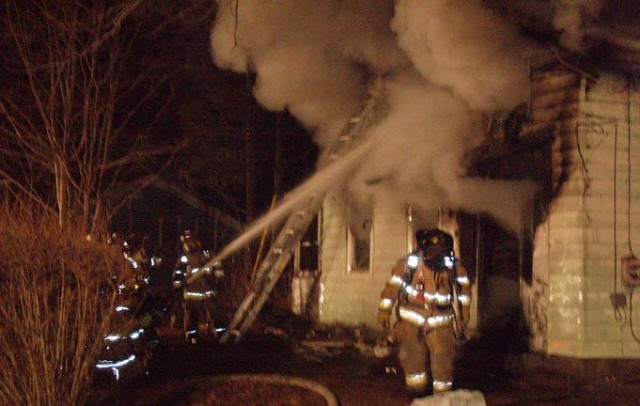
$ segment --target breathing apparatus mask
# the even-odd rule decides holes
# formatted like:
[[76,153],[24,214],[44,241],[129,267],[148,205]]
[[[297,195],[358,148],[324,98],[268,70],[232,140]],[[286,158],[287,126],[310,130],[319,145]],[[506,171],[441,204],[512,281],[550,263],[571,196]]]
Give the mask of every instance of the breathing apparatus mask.
[[426,265],[437,270],[451,269],[455,264],[455,259],[453,251],[453,239],[451,235],[439,229],[431,229],[427,230],[420,230],[416,232],[416,240],[418,248],[423,252],[423,260]]

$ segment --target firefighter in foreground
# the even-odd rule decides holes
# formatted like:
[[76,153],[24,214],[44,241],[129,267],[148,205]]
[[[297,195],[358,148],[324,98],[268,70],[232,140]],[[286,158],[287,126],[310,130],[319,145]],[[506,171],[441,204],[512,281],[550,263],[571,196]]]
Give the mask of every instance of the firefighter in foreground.
[[210,258],[209,252],[203,249],[200,242],[188,229],[180,236],[182,255],[178,262],[185,266],[178,266],[174,272],[174,288],[182,289],[182,302],[184,313],[183,323],[187,342],[195,345],[201,337],[201,330],[215,337],[217,336],[214,318],[216,311],[216,299],[218,294],[217,287],[218,281],[223,275],[222,269],[216,265],[212,267],[205,265]]
[[390,326],[392,308],[396,311],[396,321],[391,332],[391,340],[398,345],[398,360],[404,371],[406,387],[415,398],[427,395],[429,390],[428,384],[431,379],[433,394],[452,390],[456,341],[466,336],[464,330],[468,322],[471,297],[470,279],[464,268],[456,263],[453,250],[453,238],[448,234],[438,229],[416,231],[416,240],[418,249],[399,261],[392,270],[392,274],[381,294],[378,309],[378,321],[387,330]]

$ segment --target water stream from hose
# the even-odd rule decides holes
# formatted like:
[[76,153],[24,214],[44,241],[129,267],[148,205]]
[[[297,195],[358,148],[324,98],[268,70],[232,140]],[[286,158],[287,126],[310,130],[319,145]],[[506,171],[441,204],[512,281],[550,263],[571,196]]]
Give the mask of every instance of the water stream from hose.
[[265,214],[257,220],[209,261],[208,266],[220,262],[258,237],[265,228],[277,224],[293,211],[297,207],[309,199],[323,195],[332,190],[343,185],[348,176],[363,159],[376,143],[375,138],[371,138],[354,147],[350,152],[321,169],[284,197],[280,204],[273,210]]

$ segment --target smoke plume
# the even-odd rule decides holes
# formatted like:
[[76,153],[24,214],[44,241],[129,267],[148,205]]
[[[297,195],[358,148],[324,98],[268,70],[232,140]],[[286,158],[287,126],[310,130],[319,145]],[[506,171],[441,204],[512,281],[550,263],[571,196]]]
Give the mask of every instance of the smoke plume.
[[553,21],[554,25],[560,33],[560,39],[561,43],[570,49],[581,52],[585,51],[585,46],[583,39],[590,23],[596,20],[604,5],[604,0],[558,0],[558,3]]
[[[316,143],[325,151],[335,140],[346,121],[358,111],[367,95],[367,87],[374,77],[384,77],[386,114],[365,135],[371,142],[360,163],[335,181],[347,188],[353,204],[368,208],[370,204],[403,207],[409,202],[428,224],[429,214],[441,206],[491,214],[509,228],[519,231],[521,213],[535,191],[530,183],[465,178],[461,160],[483,137],[482,116],[509,110],[526,101],[528,96],[527,56],[538,47],[532,40],[520,35],[515,26],[484,6],[480,0],[286,0],[221,0],[211,36],[213,58],[219,67],[239,72],[256,72],[255,97],[266,108],[275,111],[287,110],[312,132]],[[579,44],[580,17],[586,12],[598,13],[600,1],[557,1],[554,23],[564,31],[563,40],[572,45]]]

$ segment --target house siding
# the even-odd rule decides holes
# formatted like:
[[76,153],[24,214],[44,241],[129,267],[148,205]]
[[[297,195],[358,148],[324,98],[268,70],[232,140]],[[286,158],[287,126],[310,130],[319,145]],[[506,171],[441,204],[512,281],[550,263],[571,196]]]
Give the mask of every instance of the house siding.
[[318,309],[318,321],[323,324],[364,325],[374,328],[378,328],[376,320],[379,295],[389,277],[391,268],[400,257],[406,253],[406,223],[402,208],[377,206],[374,213],[371,263],[373,269],[368,273],[347,273],[347,241],[344,209],[336,197],[330,195],[324,201],[323,212],[320,287]]
[[[548,217],[540,229],[541,237],[537,243],[548,246],[548,254],[534,257],[534,273],[538,274],[540,280],[546,280],[546,328],[538,334],[546,334],[545,338],[537,337],[538,342],[545,341],[545,345],[537,344],[550,354],[586,358],[617,358],[640,357],[640,343],[633,337],[630,320],[638,327],[640,320],[637,313],[630,313],[629,301],[634,309],[640,306],[638,295],[632,297],[630,288],[622,287],[620,259],[628,254],[640,235],[640,162],[636,159],[640,152],[640,98],[634,82],[629,87],[625,78],[604,72],[597,81],[582,80],[575,130],[559,134],[562,156],[570,156],[564,169],[566,179],[550,207]],[[610,298],[613,292],[624,294],[627,300],[627,306],[619,309],[618,318]]]

